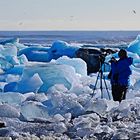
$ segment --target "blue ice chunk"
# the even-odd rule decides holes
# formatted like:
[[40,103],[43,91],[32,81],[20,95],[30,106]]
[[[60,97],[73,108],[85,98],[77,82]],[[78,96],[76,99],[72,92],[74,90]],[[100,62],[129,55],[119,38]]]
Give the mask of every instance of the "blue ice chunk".
[[48,111],[46,105],[45,107],[42,103],[33,101],[28,101],[24,102],[21,106],[21,112],[24,117],[28,120],[34,120],[34,118],[41,118],[39,119],[44,118],[48,119],[49,117]]
[[13,65],[19,65],[19,61],[17,57],[18,56],[6,56],[5,59],[6,57],[6,61]]
[[65,55],[66,56],[70,57],[71,58],[75,57],[75,52],[80,48],[77,46],[73,46],[63,41],[55,41],[52,45],[52,47],[50,48],[48,52],[49,54],[50,59],[56,59],[60,57]]
[[127,49],[127,51],[133,52],[134,53],[138,53],[136,54],[140,55],[140,35],[138,35],[136,39],[134,41],[130,43]]
[[23,55],[24,54],[27,58],[29,61],[33,61],[44,62],[48,62],[49,60],[48,49],[49,48],[45,47],[40,48],[42,47],[38,47],[34,48],[36,47],[30,47],[32,48],[27,48],[23,49],[18,52],[18,56]]
[[1,44],[0,49],[0,54],[5,57],[6,56],[17,56],[17,47],[15,45],[11,44],[7,44],[3,46]]
[[22,54],[22,55],[18,57],[19,63],[22,64],[27,64],[28,62],[28,60],[24,54]]
[[66,56],[64,56],[59,58],[55,61],[59,64],[64,64],[72,66],[75,70],[76,72],[77,73],[84,76],[87,76],[87,65],[85,61],[79,58],[72,58],[72,59]]
[[12,43],[12,44],[20,42],[19,41],[19,39],[17,38],[14,38],[10,39],[4,40],[0,42],[1,45],[6,45],[8,43]]
[[[71,66],[59,64],[49,63],[41,63],[36,62],[32,63],[28,64],[30,65],[25,66],[23,75],[22,75],[20,83],[21,84],[23,85],[23,88],[25,88],[24,84],[21,83],[25,83],[30,80],[31,77],[36,73],[40,74],[39,75],[39,76],[43,82],[42,86],[39,88],[38,92],[46,92],[50,87],[55,85],[56,84],[62,84],[68,89],[72,88],[76,83],[80,82],[78,77],[75,72],[75,69]],[[17,89],[20,90],[20,88]]]
[[14,118],[18,118],[20,115],[20,114],[19,110],[12,106],[8,104],[2,104],[4,105],[0,105],[0,117]]
[[0,65],[1,69],[5,71],[10,69],[14,67],[11,63],[8,62],[5,58],[1,57],[0,58]]
[[25,66],[23,65],[19,65],[15,66],[12,68],[5,71],[5,74],[9,74],[22,75],[23,71]]
[[53,106],[53,105],[50,99],[48,100],[47,100],[41,103],[44,105],[48,107],[48,108],[52,108]]
[[0,101],[4,103],[6,103],[10,105],[15,105],[16,106],[20,104],[25,101],[26,98],[23,94],[15,92],[6,92],[1,94],[0,95]]
[[16,91],[17,83],[18,82],[11,82],[7,84],[4,86],[4,92],[15,92]]
[[39,88],[40,88],[43,83],[43,82],[38,74],[39,73],[35,73],[33,76],[28,79],[26,79],[22,80],[18,83],[17,88],[16,90],[21,93],[23,93],[32,92],[37,93]]

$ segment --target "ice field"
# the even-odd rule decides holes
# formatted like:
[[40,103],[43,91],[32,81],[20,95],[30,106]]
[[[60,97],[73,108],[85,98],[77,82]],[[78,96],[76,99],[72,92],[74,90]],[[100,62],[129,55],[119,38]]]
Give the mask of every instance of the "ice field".
[[[45,47],[41,45],[30,45],[30,46],[23,44],[17,39],[13,39],[9,41],[0,42],[0,120],[1,124],[4,123],[5,127],[0,127],[0,137],[9,137],[15,139],[25,138],[40,139],[50,138],[55,139],[66,139],[64,140],[73,139],[111,139],[115,140],[122,139],[140,139],[140,35],[135,40],[128,45],[126,49],[129,56],[133,58],[132,73],[130,80],[130,86],[127,95],[127,99],[120,103],[112,101],[110,80],[106,78],[109,72],[110,64],[105,65],[107,70],[104,73],[111,100],[110,101],[104,84],[103,87],[103,98],[101,98],[100,83],[97,84],[96,90],[94,96],[91,96],[93,92],[93,89],[98,73],[87,75],[87,65],[82,59],[76,58],[75,53],[81,46],[72,44],[62,41],[54,41],[51,47]],[[112,56],[118,58],[117,52],[106,56],[105,62],[108,62]]]

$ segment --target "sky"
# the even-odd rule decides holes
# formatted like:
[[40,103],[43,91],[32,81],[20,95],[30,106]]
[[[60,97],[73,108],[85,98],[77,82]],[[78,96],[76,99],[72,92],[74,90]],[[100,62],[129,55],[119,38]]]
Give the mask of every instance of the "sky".
[[43,31],[50,30],[140,30],[140,0],[0,0],[0,30],[45,30]]

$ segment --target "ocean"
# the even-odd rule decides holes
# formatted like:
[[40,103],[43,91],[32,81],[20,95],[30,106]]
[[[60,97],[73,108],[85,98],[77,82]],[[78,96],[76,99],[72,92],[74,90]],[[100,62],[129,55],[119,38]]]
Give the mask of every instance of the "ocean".
[[20,43],[36,44],[40,44],[45,46],[50,45],[55,41],[57,40],[61,40],[65,41],[69,43],[83,44],[90,45],[105,44],[109,45],[120,44],[127,44],[134,40],[140,32],[140,31],[0,31],[0,41],[14,38],[18,38],[20,39]]

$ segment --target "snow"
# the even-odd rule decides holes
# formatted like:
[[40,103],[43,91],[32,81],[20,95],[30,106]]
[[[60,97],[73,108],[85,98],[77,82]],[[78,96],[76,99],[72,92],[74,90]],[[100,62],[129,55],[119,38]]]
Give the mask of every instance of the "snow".
[[[87,67],[85,62],[79,58],[75,58],[75,53],[80,47],[75,46],[62,41],[56,41],[53,43],[51,48],[43,48],[43,46],[26,46],[23,44],[19,43],[19,40],[9,40],[6,42],[0,43],[0,72],[0,120],[6,124],[6,128],[0,128],[0,133],[2,137],[20,138],[25,137],[26,139],[31,138],[75,139],[102,139],[103,137],[106,139],[132,139],[139,138],[140,122],[140,92],[139,88],[140,84],[140,68],[139,51],[135,48],[139,49],[139,35],[134,42],[129,44],[128,49],[128,56],[133,57],[134,61],[131,67],[132,71],[131,80],[131,84],[128,91],[126,100],[123,100],[121,103],[112,101],[110,81],[106,78],[110,68],[109,64],[106,65],[107,69],[104,73],[111,100],[110,101],[103,81],[103,98],[101,98],[100,82],[98,81],[96,89],[93,96],[93,91],[98,73],[87,75]],[[108,62],[112,56],[116,57],[118,60],[118,53],[106,56],[106,62]],[[31,62],[32,60],[36,62]]]

